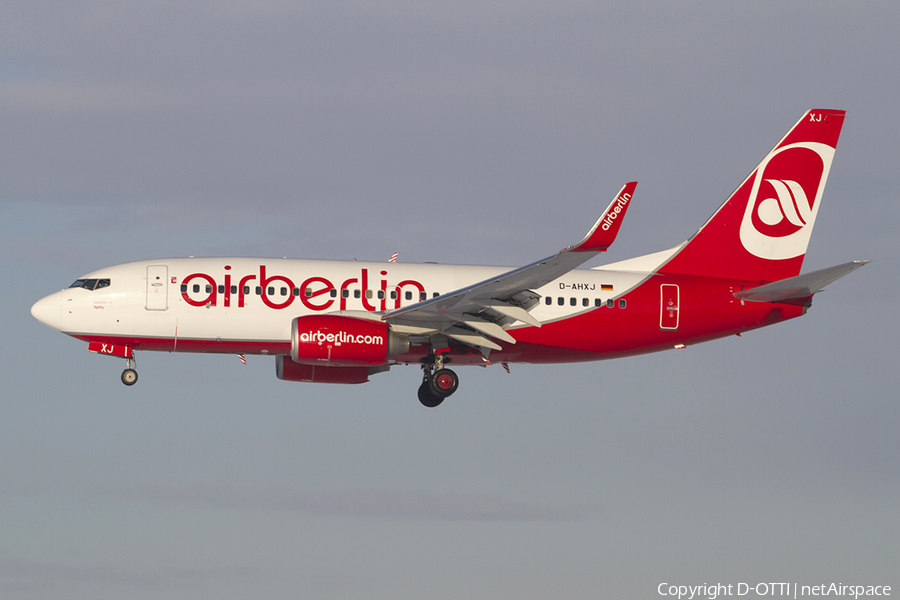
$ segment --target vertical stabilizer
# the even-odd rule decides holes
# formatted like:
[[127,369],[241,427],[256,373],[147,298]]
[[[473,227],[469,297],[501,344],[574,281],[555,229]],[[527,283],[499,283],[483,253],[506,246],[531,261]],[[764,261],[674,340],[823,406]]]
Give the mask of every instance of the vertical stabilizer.
[[846,111],[815,109],[807,112],[713,216],[659,272],[771,281],[775,281],[799,274],[819,207]]

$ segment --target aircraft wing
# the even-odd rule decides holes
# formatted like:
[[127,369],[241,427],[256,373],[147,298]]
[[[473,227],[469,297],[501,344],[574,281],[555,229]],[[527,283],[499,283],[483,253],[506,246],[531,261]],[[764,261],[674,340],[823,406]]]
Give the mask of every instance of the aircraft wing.
[[734,296],[742,301],[765,302],[800,303],[819,291],[825,286],[833,282],[870,262],[866,260],[850,262],[767,284],[744,291],[734,292]]
[[532,291],[562,276],[610,247],[615,239],[636,186],[636,182],[629,182],[622,188],[585,237],[579,242],[562,250],[554,255],[500,275],[413,305],[388,312],[381,318],[399,332],[414,335],[428,335],[440,333],[464,343],[481,348],[500,349],[498,345],[484,335],[512,343],[516,341],[504,330],[518,321],[540,327],[540,323],[528,311],[538,304],[540,295]]

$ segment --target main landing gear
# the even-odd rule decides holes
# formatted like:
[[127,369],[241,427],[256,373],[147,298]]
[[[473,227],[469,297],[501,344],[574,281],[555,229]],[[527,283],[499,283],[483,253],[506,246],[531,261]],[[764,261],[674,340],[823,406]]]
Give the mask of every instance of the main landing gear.
[[422,364],[423,380],[418,390],[418,398],[423,405],[429,408],[434,408],[441,404],[443,400],[451,395],[458,389],[459,379],[455,372],[443,367],[443,355],[435,357],[435,364]]

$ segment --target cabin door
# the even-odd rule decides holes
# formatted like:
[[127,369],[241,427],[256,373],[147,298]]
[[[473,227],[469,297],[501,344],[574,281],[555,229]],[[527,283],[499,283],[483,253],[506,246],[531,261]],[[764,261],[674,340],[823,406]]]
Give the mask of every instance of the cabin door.
[[660,288],[661,299],[660,316],[660,328],[664,330],[677,330],[679,325],[680,294],[678,285],[674,284],[662,284]]
[[147,287],[146,310],[167,310],[168,276],[166,265],[152,265],[147,267]]

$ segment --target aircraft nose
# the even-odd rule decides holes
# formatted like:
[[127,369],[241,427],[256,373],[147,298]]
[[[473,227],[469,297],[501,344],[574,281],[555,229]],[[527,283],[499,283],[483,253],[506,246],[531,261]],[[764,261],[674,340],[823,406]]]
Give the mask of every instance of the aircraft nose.
[[31,313],[33,317],[43,324],[60,331],[61,321],[61,291],[46,297],[40,300],[33,305],[31,309]]

